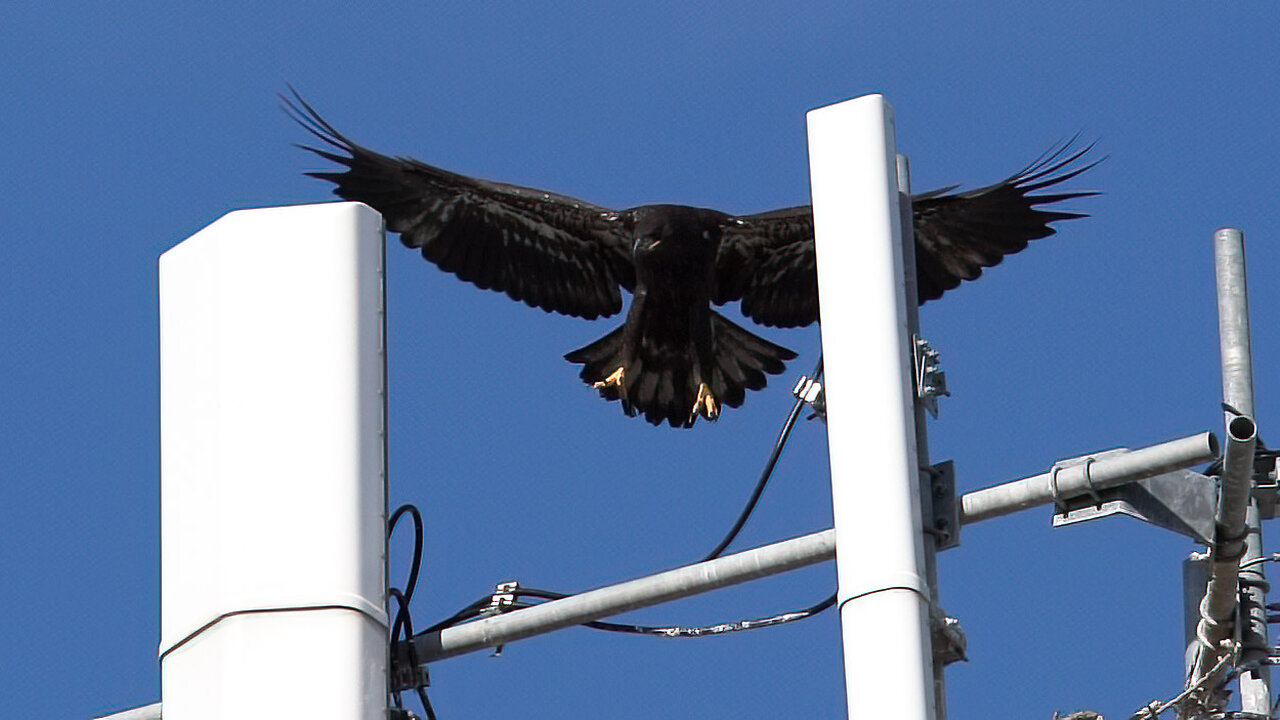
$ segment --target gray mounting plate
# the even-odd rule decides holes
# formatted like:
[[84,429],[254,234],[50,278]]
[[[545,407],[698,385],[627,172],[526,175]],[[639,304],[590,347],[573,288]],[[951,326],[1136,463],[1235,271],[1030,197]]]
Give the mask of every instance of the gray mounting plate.
[[932,515],[932,526],[925,531],[933,535],[936,541],[936,550],[940,551],[958,546],[960,542],[959,503],[957,501],[954,462],[949,460],[934,465],[926,470],[923,474],[930,484]]
[[1203,544],[1211,544],[1213,536],[1217,491],[1215,480],[1190,470],[1179,470],[1099,492],[1096,500],[1088,496],[1077,497],[1065,502],[1066,508],[1059,508],[1053,518],[1053,527],[1069,525],[1114,515],[1126,515],[1187,536]]

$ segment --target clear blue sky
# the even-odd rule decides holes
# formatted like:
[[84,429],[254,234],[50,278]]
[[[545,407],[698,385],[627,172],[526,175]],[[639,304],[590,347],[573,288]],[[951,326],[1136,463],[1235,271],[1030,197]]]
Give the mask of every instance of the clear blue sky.
[[[1058,141],[1081,130],[1111,158],[1074,185],[1106,194],[1074,205],[1092,214],[923,311],[924,332],[941,352],[953,394],[931,428],[933,458],[956,459],[962,491],[1043,471],[1056,459],[1120,445],[1141,446],[1221,426],[1211,236],[1222,225],[1242,226],[1249,240],[1259,421],[1264,438],[1280,400],[1272,369],[1280,345],[1270,308],[1280,307],[1277,142],[1280,9],[1273,3],[826,3],[608,4],[564,1],[553,3],[11,3],[0,11],[0,162],[4,191],[0,280],[0,715],[18,718],[80,718],[158,700],[158,255],[231,209],[327,200],[329,187],[301,174],[323,165],[289,145],[306,138],[279,110],[275,95],[292,82],[343,131],[364,144],[473,175],[537,186],[617,208],[661,200],[747,213],[808,202],[804,111],[868,92],[883,92],[896,107],[900,150],[912,158],[916,188],[995,182]],[[615,326],[544,314],[456,281],[393,242],[389,252],[393,502],[415,501],[427,516],[427,555],[415,615],[420,625],[449,613],[504,579],[568,592],[684,564],[709,550],[739,511],[789,407],[791,382],[815,361],[816,330],[763,332],[802,354],[786,375],[717,422],[683,432],[653,428],[596,399],[561,356]],[[974,527],[942,559],[943,604],[969,631],[971,661],[948,671],[952,718],[1049,718],[1053,711],[1095,707],[1112,720],[1180,689],[1182,673],[1180,566],[1190,541],[1125,520],[1052,531],[1044,509]],[[434,666],[431,696],[445,720],[499,716],[650,718],[842,717],[843,699],[837,619],[833,613],[800,624],[728,637],[674,642],[574,630]],[[800,427],[740,547],[807,533],[830,525],[823,426],[812,422]],[[686,624],[736,620],[806,606],[831,592],[835,572],[827,565],[634,615],[636,621]]]

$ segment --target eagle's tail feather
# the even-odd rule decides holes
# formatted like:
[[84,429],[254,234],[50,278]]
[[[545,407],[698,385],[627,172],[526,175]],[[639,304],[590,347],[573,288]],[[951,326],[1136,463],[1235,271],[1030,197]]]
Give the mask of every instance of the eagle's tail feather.
[[706,402],[701,402],[700,385],[705,385],[719,406],[738,407],[743,404],[748,390],[759,390],[766,385],[767,375],[783,373],[786,362],[797,357],[793,351],[765,340],[738,326],[717,313],[711,312],[713,358],[709,366],[704,366],[695,348],[649,348],[647,353],[624,347],[622,326],[590,344],[564,355],[567,361],[583,365],[580,376],[583,381],[595,387],[606,400],[619,400],[628,416],[641,415],[654,426],[665,422],[674,427],[692,427],[698,416],[709,417]]
[[[627,364],[622,357],[622,336],[626,325],[622,325],[590,344],[569,353],[564,356],[567,361],[583,365],[580,375],[581,379],[588,384],[595,385],[606,400],[617,400],[634,391],[639,375],[635,373],[625,373],[620,384],[606,382],[619,368],[625,368]],[[635,415],[634,411],[629,411],[628,415]]]
[[781,374],[785,369],[785,363],[797,357],[793,351],[765,340],[738,326],[714,311],[712,317],[716,347],[715,365],[711,370],[711,387],[721,404],[731,407],[738,407],[745,401],[746,390],[758,390],[764,388],[767,382],[766,375]]

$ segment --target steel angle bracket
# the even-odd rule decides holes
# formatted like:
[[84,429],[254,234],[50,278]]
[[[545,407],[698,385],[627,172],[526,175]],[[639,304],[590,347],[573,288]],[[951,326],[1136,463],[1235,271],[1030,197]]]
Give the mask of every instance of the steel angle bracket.
[[[1070,525],[1115,515],[1125,515],[1189,537],[1203,544],[1211,544],[1214,533],[1214,520],[1217,496],[1217,484],[1214,479],[1190,470],[1177,470],[1124,485],[1060,501],[1053,517],[1053,527]],[[1085,462],[1087,457],[1059,463],[1058,468]]]

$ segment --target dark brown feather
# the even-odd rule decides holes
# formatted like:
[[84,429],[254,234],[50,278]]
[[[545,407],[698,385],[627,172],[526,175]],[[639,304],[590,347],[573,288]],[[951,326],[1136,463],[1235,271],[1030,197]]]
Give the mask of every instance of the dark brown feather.
[[[1029,242],[1055,233],[1050,223],[1086,216],[1079,213],[1044,210],[1039,207],[1097,194],[1089,191],[1038,195],[1034,192],[1070,180],[1097,164],[1101,159],[1072,169],[1094,146],[1072,152],[1075,138],[1053,149],[1021,171],[994,185],[956,194],[954,186],[913,196],[913,220],[919,303],[936,299],[965,280],[976,279],[984,268],[999,264],[1006,256],[1024,249]],[[716,287],[712,298],[718,305],[741,299],[743,314],[764,326],[795,327],[809,325],[818,319],[817,282],[813,223],[810,205],[740,217],[725,229],[716,264]]]
[[310,176],[335,183],[337,196],[366,203],[383,214],[389,230],[400,233],[404,245],[421,250],[423,256],[443,269],[482,288],[500,291],[517,300],[541,309],[589,319],[617,314],[623,306],[619,288],[633,291],[635,282],[628,237],[617,212],[568,197],[523,187],[468,178],[410,159],[388,157],[364,148],[345,137],[296,94],[293,99],[283,98],[288,112],[318,139],[341,152],[305,146],[309,151],[346,168],[346,172],[311,172]]
[[[540,190],[464,177],[411,159],[382,156],[347,139],[295,93],[284,100],[286,111],[325,146],[303,148],[342,167],[341,171],[307,174],[334,183],[337,196],[366,203],[382,214],[389,229],[428,260],[461,279],[541,309],[589,319],[612,315],[622,310],[621,289],[635,295],[625,323],[616,330],[565,357],[583,366],[579,377],[608,400],[618,400],[627,415],[642,415],[650,423],[690,428],[699,416],[715,419],[721,407],[738,407],[796,356],[793,352],[756,336],[711,310],[710,305],[740,301],[743,314],[762,325],[786,327],[806,326],[819,319],[812,208],[801,206],[741,217],[686,206],[652,205],[616,211]],[[958,194],[951,188],[915,196],[913,221],[920,303],[935,298],[1053,231],[1049,224],[1083,215],[1040,208],[1095,193],[1034,194],[1073,178],[1097,163],[1076,166],[1093,146],[1072,152],[1074,138],[999,184]]]

